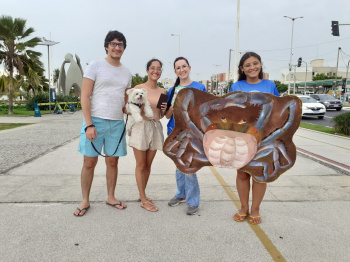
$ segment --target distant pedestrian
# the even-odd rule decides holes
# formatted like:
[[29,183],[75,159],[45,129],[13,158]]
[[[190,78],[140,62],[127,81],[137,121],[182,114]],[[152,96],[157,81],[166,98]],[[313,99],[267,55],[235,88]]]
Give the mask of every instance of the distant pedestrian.
[[160,60],[156,59],[151,59],[146,66],[146,71],[148,75],[148,79],[146,83],[141,84],[134,87],[135,89],[144,88],[147,92],[147,99],[150,104],[153,111],[153,119],[148,119],[144,114],[142,115],[144,120],[135,124],[132,128],[128,145],[132,147],[133,149],[136,161],[135,175],[139,193],[139,199],[141,202],[141,206],[148,211],[154,212],[158,211],[158,209],[153,202],[153,200],[147,197],[145,191],[150,175],[152,163],[157,152],[157,150],[162,150],[164,141],[163,128],[160,119],[164,116],[167,104],[165,101],[161,106],[161,108],[157,108],[157,104],[161,94],[166,94],[166,89],[158,87],[157,82],[161,76],[162,72],[162,64]]
[[125,89],[131,87],[131,80],[132,76],[129,70],[120,61],[126,47],[126,40],[123,34],[117,31],[109,31],[104,42],[104,47],[106,51],[107,57],[102,60],[95,61],[89,64],[83,78],[81,101],[84,118],[82,126],[79,147],[78,151],[84,155],[84,160],[81,175],[81,183],[83,199],[79,207],[75,210],[74,215],[79,216],[85,215],[90,206],[90,202],[89,195],[99,154],[95,151],[91,144],[92,141],[98,152],[101,152],[102,148],[104,153],[109,156],[105,158],[106,168],[107,191],[108,195],[105,203],[119,209],[126,209],[126,204],[115,198],[115,190],[118,173],[118,163],[119,157],[127,155],[126,148],[125,136],[120,140],[124,127],[124,118],[123,109],[125,105]]
[[[262,61],[259,55],[253,52],[247,52],[242,57],[239,64],[238,71],[239,76],[238,81],[231,86],[230,91],[261,92],[273,94],[279,97],[279,94],[275,85],[272,81],[263,79]],[[234,215],[234,220],[240,222],[244,221],[249,214],[249,202],[250,182],[251,176],[247,173],[243,171],[237,170],[237,174],[236,183],[237,189],[241,203],[241,210]],[[252,224],[258,224],[262,222],[259,211],[261,202],[262,202],[267,187],[266,183],[259,183],[252,180],[252,204],[250,210],[250,217],[249,222]]]
[[[188,207],[187,212],[188,215],[193,215],[197,214],[199,206],[200,194],[200,190],[196,173],[192,174],[185,174],[180,171],[176,168],[176,175],[177,189],[174,197],[168,202],[169,206],[176,206],[180,203],[186,202]],[[198,89],[206,92],[206,88],[203,84],[190,80],[190,75],[191,67],[187,59],[183,57],[179,57],[175,59],[174,64],[175,74],[177,75],[177,79],[174,86],[169,90],[168,109],[166,113],[166,117],[170,119],[167,126],[167,134],[169,135],[172,131],[174,129],[175,123],[173,115],[173,105],[176,95],[181,89],[190,87]]]

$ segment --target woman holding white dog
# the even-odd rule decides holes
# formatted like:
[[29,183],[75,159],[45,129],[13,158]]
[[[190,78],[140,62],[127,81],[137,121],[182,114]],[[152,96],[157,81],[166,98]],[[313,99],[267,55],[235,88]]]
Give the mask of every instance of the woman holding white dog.
[[[199,206],[200,192],[199,186],[196,174],[185,174],[176,169],[176,175],[177,189],[175,195],[168,203],[169,206],[176,206],[181,203],[186,202],[187,206],[187,215],[193,215],[197,214]],[[173,106],[175,99],[176,95],[181,89],[190,87],[198,89],[206,92],[206,89],[204,85],[198,82],[193,81],[190,79],[190,75],[191,67],[187,59],[183,57],[179,57],[175,59],[174,64],[175,73],[178,77],[176,81],[174,86],[169,91],[169,97],[168,99],[166,116],[169,120],[167,127],[167,134],[169,135],[173,129],[175,125],[173,114]]]
[[[163,144],[164,143],[163,130],[160,120],[163,117],[166,110],[167,103],[165,102],[161,105],[161,109],[157,108],[157,104],[161,94],[166,94],[166,90],[157,86],[157,82],[161,76],[162,72],[162,63],[157,59],[151,59],[146,66],[146,71],[148,75],[148,79],[146,83],[135,86],[134,89],[143,89],[147,91],[147,99],[153,112],[153,119],[147,117],[144,109],[145,105],[142,105],[141,110],[141,114],[143,118],[143,121],[137,122],[132,126],[128,145],[133,148],[134,154],[136,161],[135,175],[139,193],[139,199],[141,202],[141,206],[148,211],[155,212],[159,210],[154,204],[152,200],[147,197],[145,191],[151,170],[151,166],[157,150],[162,150]],[[130,91],[128,101],[130,101],[131,92]]]

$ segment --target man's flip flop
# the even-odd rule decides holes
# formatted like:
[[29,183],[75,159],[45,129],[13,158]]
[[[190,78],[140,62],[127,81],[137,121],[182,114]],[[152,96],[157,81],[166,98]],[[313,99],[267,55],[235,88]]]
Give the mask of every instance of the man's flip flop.
[[[245,214],[241,215],[238,211],[235,215],[237,214],[239,217],[239,219],[236,219],[234,216],[233,219],[238,222],[242,222],[247,218],[248,214]],[[244,218],[245,219],[241,220],[242,216]]]
[[[121,200],[120,202],[115,204],[111,204],[107,202],[105,203],[108,205],[115,207],[117,209],[122,210],[128,208],[123,206],[123,202]],[[122,207],[120,208],[116,207],[118,206]]]
[[[74,212],[74,214],[75,216],[80,217],[84,216],[87,212],[90,207],[90,204],[88,207],[81,209],[80,210],[78,206],[76,210],[80,211],[79,212],[77,216]],[[82,212],[85,211],[83,215],[80,215],[81,211]]]

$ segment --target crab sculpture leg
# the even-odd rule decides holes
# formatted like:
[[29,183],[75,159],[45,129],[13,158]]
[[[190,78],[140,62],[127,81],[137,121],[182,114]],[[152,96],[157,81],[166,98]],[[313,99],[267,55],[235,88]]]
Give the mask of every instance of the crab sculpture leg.
[[[202,142],[203,140],[203,134],[191,120],[188,113],[188,108],[193,107],[194,103],[194,96],[193,91],[189,90],[186,95],[181,108],[181,114],[189,129],[183,131],[172,141],[169,144],[164,150],[171,156],[176,156],[178,163],[186,168],[188,172],[194,171],[198,169],[192,169],[189,167],[193,160],[196,159],[203,162],[209,161],[205,155]],[[189,145],[198,153],[191,153],[189,152],[185,153],[186,149]],[[171,150],[177,147],[179,148],[176,154],[172,153]]]
[[[280,168],[284,169],[290,167],[292,162],[288,155],[284,146],[281,142],[277,141],[275,141],[271,143],[258,149],[258,151],[255,156],[253,160],[247,165],[250,166],[262,166],[263,168],[263,176],[265,177],[260,177],[254,176],[255,179],[259,181],[263,181],[268,179],[270,177],[274,177],[278,172]],[[270,154],[272,153],[273,155],[273,161],[274,169],[272,173],[270,175],[268,174],[269,164],[265,162],[258,161],[257,159],[261,158]],[[280,165],[279,158],[279,150],[286,159],[288,163],[286,165],[282,166]]]
[[[279,129],[274,132],[269,136],[260,142],[258,150],[254,158],[247,166],[263,166],[263,177],[255,177],[255,179],[261,181],[266,180],[270,177],[274,177],[278,172],[280,168],[285,169],[291,167],[292,161],[287,154],[285,146],[280,142],[275,140],[280,136],[291,126],[295,116],[295,111],[296,103],[295,101],[291,101],[286,104],[282,111],[280,117],[288,107],[289,111],[289,116],[287,121],[283,127]],[[257,160],[270,154],[273,153],[273,161],[274,169],[273,171],[269,176],[268,171],[269,167],[268,163],[262,162]],[[287,161],[287,164],[283,166],[280,166],[278,150]]]

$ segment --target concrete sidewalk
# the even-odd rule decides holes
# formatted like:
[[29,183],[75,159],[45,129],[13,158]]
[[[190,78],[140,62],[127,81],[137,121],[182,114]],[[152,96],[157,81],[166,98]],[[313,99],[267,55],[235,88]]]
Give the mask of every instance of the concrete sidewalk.
[[[171,208],[166,204],[176,191],[174,163],[160,151],[156,155],[147,191],[148,196],[152,198],[159,209],[156,213],[148,212],[140,207],[134,173],[135,162],[132,150],[128,149],[128,155],[120,160],[118,181],[116,196],[128,204],[127,210],[116,210],[105,204],[106,191],[104,159],[99,158],[91,193],[91,207],[86,216],[77,218],[73,216],[74,210],[81,200],[80,177],[82,157],[77,151],[79,131],[82,119],[82,111],[73,114],[51,115],[40,118],[1,118],[0,122],[36,122],[36,124],[0,132],[0,142],[2,147],[0,171],[0,219],[2,226],[0,230],[0,247],[1,261],[146,261],[331,261],[350,261],[350,248],[348,244],[350,229],[347,219],[350,214],[350,178],[348,169],[350,158],[350,139],[316,133],[305,129],[299,129],[293,138],[299,152],[295,166],[269,185],[261,209],[263,223],[258,226],[235,222],[232,218],[237,209],[238,202],[235,181],[236,171],[224,169],[203,168],[197,173],[201,190],[201,206],[197,216],[186,216],[186,204]],[[167,120],[162,120],[164,127]]]

